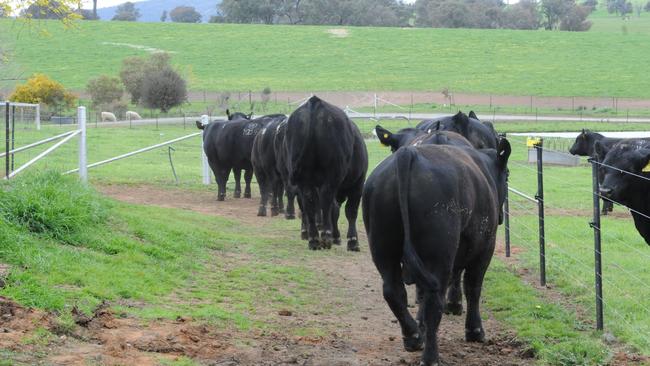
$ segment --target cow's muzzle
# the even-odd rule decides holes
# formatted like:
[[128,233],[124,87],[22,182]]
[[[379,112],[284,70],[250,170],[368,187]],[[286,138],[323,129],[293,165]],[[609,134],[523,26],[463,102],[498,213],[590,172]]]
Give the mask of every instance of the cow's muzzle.
[[608,187],[600,187],[599,190],[600,195],[604,197],[610,198],[611,197],[613,193],[613,189]]

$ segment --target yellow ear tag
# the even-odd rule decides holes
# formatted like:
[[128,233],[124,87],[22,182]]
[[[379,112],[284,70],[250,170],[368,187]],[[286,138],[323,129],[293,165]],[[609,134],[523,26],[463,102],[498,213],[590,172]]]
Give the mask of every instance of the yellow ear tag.
[[386,139],[390,136],[387,134],[385,134],[383,135],[384,139]]
[[650,173],[650,162],[648,162],[648,163],[642,170],[642,172],[646,173]]

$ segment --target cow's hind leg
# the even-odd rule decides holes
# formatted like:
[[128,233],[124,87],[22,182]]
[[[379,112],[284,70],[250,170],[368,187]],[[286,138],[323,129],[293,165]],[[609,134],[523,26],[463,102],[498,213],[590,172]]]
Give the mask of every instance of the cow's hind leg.
[[333,227],[332,218],[333,214],[332,211],[335,210],[334,193],[329,186],[325,186],[320,188],[318,197],[322,214],[322,220],[321,243],[324,249],[330,249],[333,242]]
[[287,195],[287,204],[285,213],[285,217],[287,220],[291,220],[295,219],[295,203],[296,195],[294,190],[287,185],[285,188]]
[[463,310],[462,305],[461,275],[463,271],[455,271],[453,274],[452,281],[448,289],[447,300],[445,306],[445,314],[462,315]]
[[469,264],[465,271],[463,283],[467,304],[467,310],[465,330],[465,337],[467,342],[484,342],[485,338],[485,333],[482,324],[479,306],[483,281],[485,273],[489,264],[489,259],[480,258]]
[[261,174],[257,174],[257,178],[259,186],[261,198],[260,199],[260,205],[259,210],[257,216],[262,216],[260,217],[266,216],[267,206],[269,194],[269,186],[267,177],[263,174],[259,173]]
[[234,198],[241,198],[241,169],[233,169],[233,172],[235,180],[235,187]]
[[444,289],[441,291],[428,289],[424,289],[423,300],[423,310],[422,314],[425,331],[425,346],[420,365],[423,366],[429,366],[438,365],[439,357],[437,339],[437,333],[442,316],[443,311]]
[[252,197],[251,192],[251,183],[253,174],[253,170],[252,169],[248,169],[244,171],[245,189],[244,194],[244,198],[250,198]]
[[229,175],[230,175],[230,169],[218,169],[216,174],[215,175],[218,187],[217,201],[224,201],[226,196],[226,187]]
[[340,205],[339,203],[335,201],[332,208],[331,212],[332,220],[332,226],[333,230],[332,232],[333,240],[333,244],[338,245],[342,244],[341,243],[341,235],[338,226],[338,221],[340,214]]
[[360,251],[358,240],[356,224],[357,220],[359,206],[362,194],[363,186],[363,181],[361,183],[352,193],[348,195],[346,204],[345,209],[346,216],[348,223],[348,229],[347,236],[348,240],[347,247],[349,251]]
[[375,262],[383,280],[383,296],[388,305],[400,324],[405,351],[414,352],[422,349],[423,340],[417,324],[408,310],[407,303],[407,293],[401,275],[401,268],[399,262],[395,262],[393,258],[387,258],[385,263],[383,260]]
[[283,206],[283,202],[282,198],[283,194],[283,187],[281,183],[276,179],[275,179],[273,183],[273,192],[271,212],[271,216],[276,216],[283,211],[282,206]]
[[303,224],[306,221],[306,230],[309,249],[314,250],[322,249],[321,242],[318,235],[318,230],[316,224],[316,212],[319,211],[318,197],[316,192],[312,189],[309,189],[301,195],[302,199],[303,217],[307,219],[303,220]]

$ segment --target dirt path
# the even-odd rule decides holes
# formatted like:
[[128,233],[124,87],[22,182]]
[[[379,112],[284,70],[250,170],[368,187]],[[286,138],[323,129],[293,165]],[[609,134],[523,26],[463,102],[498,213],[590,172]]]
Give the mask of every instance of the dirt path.
[[[421,353],[406,353],[403,349],[399,327],[384,301],[381,292],[381,282],[369,256],[366,239],[362,237],[362,253],[343,256],[319,257],[317,262],[303,264],[317,266],[319,270],[327,274],[329,286],[314,294],[325,310],[310,313],[284,314],[275,317],[279,326],[273,329],[289,329],[306,324],[325,330],[324,335],[299,337],[290,332],[251,331],[247,333],[211,328],[188,319],[180,318],[175,321],[158,320],[144,325],[137,320],[112,313],[109,308],[98,309],[92,319],[71,337],[64,337],[50,344],[48,362],[57,365],[81,365],[91,362],[101,364],[129,364],[146,365],[159,363],[161,359],[173,360],[181,356],[191,357],[202,364],[220,366],[261,365],[416,365]],[[439,331],[440,354],[445,365],[528,365],[533,363],[529,353],[513,333],[491,318],[488,310],[482,310],[489,317],[484,323],[488,340],[485,344],[469,344],[464,341],[464,317],[444,316]],[[211,193],[156,188],[149,186],[105,186],[99,188],[104,194],[124,202],[182,209],[239,220],[248,225],[262,225],[282,218],[257,218],[257,200],[229,200],[217,203]],[[49,315],[20,308],[6,300],[0,299],[0,304],[15,322],[0,325],[9,331],[4,335],[0,331],[0,348],[25,347],[17,344],[15,334],[25,335],[35,331],[38,324],[48,324]],[[411,304],[414,298],[412,291],[409,296]]]

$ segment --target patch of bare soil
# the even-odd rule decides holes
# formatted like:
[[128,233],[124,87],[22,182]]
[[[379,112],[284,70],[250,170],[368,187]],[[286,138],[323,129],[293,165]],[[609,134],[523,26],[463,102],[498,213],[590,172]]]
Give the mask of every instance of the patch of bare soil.
[[[363,244],[362,252],[313,258],[313,263],[300,263],[318,269],[327,279],[327,285],[313,294],[320,306],[316,311],[300,309],[270,309],[267,314],[271,329],[246,332],[207,326],[188,318],[147,322],[113,313],[109,305],[100,306],[93,314],[86,315],[73,311],[73,316],[78,325],[76,329],[47,342],[45,355],[35,356],[29,351],[39,345],[25,346],[25,339],[32,337],[40,326],[57,332],[50,314],[21,307],[6,299],[0,298],[0,348],[17,352],[29,362],[62,365],[154,365],[183,356],[189,357],[202,364],[224,366],[255,365],[415,365],[421,353],[406,353],[403,348],[399,326],[382,297],[381,281]],[[489,318],[484,322],[488,341],[482,344],[464,342],[464,317],[444,316],[439,331],[440,354],[445,365],[528,365],[534,363],[530,353],[511,331],[506,329],[487,313]],[[281,218],[260,218],[256,216],[257,200],[227,198],[226,202],[216,202],[215,196],[209,193],[157,188],[149,186],[105,186],[98,189],[116,199],[132,203],[178,208],[239,220],[249,224],[262,225]],[[295,329],[315,328],[317,335],[296,336]],[[410,291],[410,302],[414,303],[414,294]],[[338,247],[331,250],[345,251]]]

